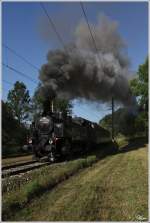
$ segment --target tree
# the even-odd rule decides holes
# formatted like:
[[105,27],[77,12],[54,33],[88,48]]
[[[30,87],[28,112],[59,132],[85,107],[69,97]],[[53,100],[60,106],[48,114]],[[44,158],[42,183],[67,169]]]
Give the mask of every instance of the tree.
[[36,90],[32,99],[32,119],[35,119],[39,117],[43,112],[44,111],[49,112],[51,109],[51,104],[53,100],[54,111],[60,111],[64,113],[71,114],[72,110],[72,105],[70,101],[65,99],[63,99],[53,98],[53,99],[48,96],[46,97],[45,95],[41,94],[40,89],[41,86],[39,85]]
[[137,77],[130,81],[130,86],[133,93],[136,97],[139,97],[139,105],[143,107],[145,111],[148,111],[148,57],[147,57],[144,64],[140,65],[137,73]]
[[111,127],[112,129],[111,125],[112,127],[112,116],[109,114],[107,115],[99,121],[100,126],[106,129],[110,132],[111,132]]
[[21,123],[27,119],[29,115],[30,107],[30,99],[29,92],[26,88],[25,84],[22,82],[17,81],[14,85],[14,87],[13,89],[9,91],[7,99],[8,101],[8,105],[12,112],[14,118],[18,120],[19,123]]
[[144,63],[145,64],[140,65],[137,73],[137,77],[130,82],[131,89],[133,93],[137,98],[138,96],[138,103],[140,107],[140,113],[138,119],[136,120],[136,124],[139,129],[143,129],[147,136],[148,132],[148,65],[148,57],[147,57]]
[[54,106],[55,110],[61,111],[65,113],[70,114],[72,113],[72,105],[70,101],[65,99],[61,99],[55,98],[53,104],[54,102]]
[[16,119],[14,119],[13,115],[7,102],[2,101],[2,137],[3,153],[4,155],[7,151],[8,152],[10,153],[14,151],[12,151],[12,147],[20,146],[24,144],[25,142],[26,136],[28,131],[27,130],[23,124],[19,124],[18,120]]
[[[114,134],[116,135],[120,133],[125,135],[127,136],[131,136],[135,134],[137,130],[138,132],[139,130],[140,129],[135,129],[135,123],[136,115],[132,113],[125,108],[120,108],[114,112]],[[112,120],[112,115],[110,114],[108,115],[107,115],[101,120],[100,120],[99,124],[103,127],[107,129],[107,130],[111,132]]]

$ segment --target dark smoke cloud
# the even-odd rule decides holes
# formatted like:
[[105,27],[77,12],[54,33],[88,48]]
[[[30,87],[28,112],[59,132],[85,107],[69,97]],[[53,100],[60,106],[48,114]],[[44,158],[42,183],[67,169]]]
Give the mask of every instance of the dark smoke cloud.
[[134,102],[130,91],[127,79],[129,72],[129,60],[124,51],[125,47],[124,41],[122,39],[117,30],[117,23],[108,19],[106,16],[100,16],[97,25],[91,24],[92,29],[95,39],[98,52],[95,49],[87,25],[84,21],[80,22],[75,31],[75,42],[69,45],[63,50],[50,51],[47,56],[48,63],[42,66],[40,74],[40,78],[43,86],[41,92],[47,96],[70,99],[78,99],[83,98],[92,101],[100,101],[104,102],[109,101],[112,97],[126,105],[130,105]]

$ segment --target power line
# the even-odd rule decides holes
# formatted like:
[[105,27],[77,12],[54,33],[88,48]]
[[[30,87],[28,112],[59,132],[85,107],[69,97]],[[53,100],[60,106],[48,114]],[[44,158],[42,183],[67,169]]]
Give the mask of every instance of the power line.
[[22,76],[23,76],[31,81],[36,84],[38,83],[38,82],[30,77],[26,74],[18,70],[11,66],[7,65],[4,63],[2,63],[2,65],[11,70]]
[[27,60],[27,59],[19,54],[13,49],[9,47],[5,44],[3,44],[3,47],[7,49],[15,55],[21,59],[33,68],[37,70],[38,72],[40,69]]
[[94,47],[98,55],[98,49],[96,45],[96,43],[93,35],[92,32],[88,19],[85,11],[84,6],[82,2],[80,2],[81,7],[85,18],[86,22],[88,26],[88,28],[90,32],[91,37],[94,45]]
[[50,22],[51,25],[58,39],[66,51],[66,48],[63,40],[61,36],[57,30],[57,29],[52,19],[49,15],[44,5],[44,3],[40,3],[40,5],[47,17],[49,22]]
[[2,81],[5,83],[10,84],[8,85],[12,85],[14,84],[8,81],[3,79]]
[[[61,36],[57,30],[57,29],[52,19],[48,13],[44,5],[44,3],[40,3],[40,5],[47,17],[49,22],[50,22],[51,26],[55,33],[58,39],[62,45],[67,54],[68,54],[68,52],[66,48],[63,40]],[[60,66],[59,70],[63,73],[64,72]]]
[[101,61],[98,51],[99,52],[97,47],[96,42],[93,35],[91,28],[89,23],[88,18],[85,11],[84,6],[82,2],[80,2],[81,7],[85,18],[86,23],[87,23],[90,34],[92,39],[95,50],[97,54],[98,60],[99,58],[99,62],[102,66]]

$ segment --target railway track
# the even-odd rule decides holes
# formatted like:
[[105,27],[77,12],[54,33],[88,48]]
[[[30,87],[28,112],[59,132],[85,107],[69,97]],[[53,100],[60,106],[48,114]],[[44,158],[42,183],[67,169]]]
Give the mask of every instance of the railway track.
[[35,161],[31,160],[32,161],[27,161],[16,163],[9,164],[5,165],[2,166],[2,170],[7,170],[8,169],[17,167],[25,165],[30,164],[37,162],[35,159]]
[[35,169],[37,169],[50,164],[49,162],[45,162],[41,163],[37,161],[30,161],[26,162],[17,164],[14,164],[7,166],[2,167],[2,178],[8,177],[19,174]]

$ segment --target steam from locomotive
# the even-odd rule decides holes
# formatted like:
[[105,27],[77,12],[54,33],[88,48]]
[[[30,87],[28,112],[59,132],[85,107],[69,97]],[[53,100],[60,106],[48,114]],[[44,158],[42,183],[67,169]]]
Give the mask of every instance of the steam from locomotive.
[[130,106],[135,102],[131,94],[127,78],[129,75],[129,60],[125,52],[125,45],[123,40],[117,30],[117,23],[104,16],[100,16],[96,25],[91,24],[92,29],[96,44],[97,51],[94,47],[87,25],[84,21],[81,21],[76,28],[75,33],[75,41],[71,44],[66,45],[66,48],[48,52],[47,58],[48,62],[42,66],[39,77],[42,83],[42,87],[39,91],[46,97],[48,96],[52,98],[55,97],[69,99],[78,99],[83,98],[92,101],[104,102],[108,101],[113,97],[117,100],[125,105]]

